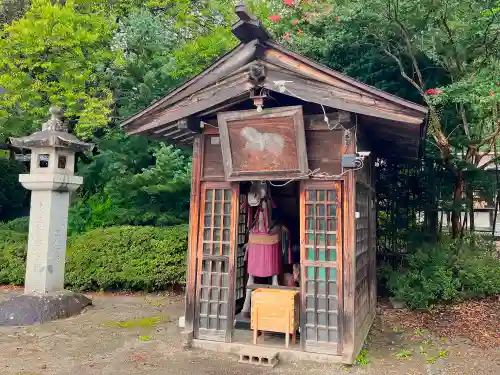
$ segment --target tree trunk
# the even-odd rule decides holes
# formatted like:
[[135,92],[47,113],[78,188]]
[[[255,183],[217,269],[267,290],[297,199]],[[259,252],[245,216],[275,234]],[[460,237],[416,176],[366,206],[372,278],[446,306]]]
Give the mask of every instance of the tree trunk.
[[462,199],[464,186],[463,176],[463,172],[460,170],[456,172],[455,184],[453,198],[453,205],[451,218],[452,226],[452,234],[453,238],[457,238],[460,234],[461,230],[460,220],[461,206]]
[[427,160],[426,167],[429,172],[429,177],[428,183],[430,187],[429,192],[430,195],[428,203],[425,210],[425,217],[424,221],[428,240],[432,243],[437,242],[439,234],[439,212],[438,185],[436,181],[436,170],[434,164],[432,160]]
[[474,202],[473,189],[470,183],[467,183],[466,188],[467,204],[468,206],[470,219],[469,220],[470,223],[469,230],[473,232],[475,230],[474,213]]

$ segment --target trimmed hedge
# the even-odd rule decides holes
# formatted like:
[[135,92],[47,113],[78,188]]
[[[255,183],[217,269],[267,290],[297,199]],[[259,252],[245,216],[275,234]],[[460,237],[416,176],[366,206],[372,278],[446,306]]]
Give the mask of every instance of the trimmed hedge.
[[5,284],[22,285],[24,281],[25,271],[25,266],[28,234],[15,231],[2,229],[0,232],[0,284]]
[[16,219],[6,222],[0,222],[0,231],[9,230],[21,233],[23,233],[27,234],[29,231],[29,218],[30,217],[26,216],[24,217],[16,218]]
[[[148,291],[163,290],[173,285],[183,284],[185,279],[188,229],[187,224],[165,228],[124,226],[97,229],[69,238],[66,265],[66,288],[77,291],[94,290],[141,290]],[[27,234],[6,230],[0,230],[0,284],[22,284],[24,280],[26,252]]]

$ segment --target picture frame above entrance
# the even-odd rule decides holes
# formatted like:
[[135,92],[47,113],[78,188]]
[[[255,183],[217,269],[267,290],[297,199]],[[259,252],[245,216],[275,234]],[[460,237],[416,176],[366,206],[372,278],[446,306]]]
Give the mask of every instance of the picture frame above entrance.
[[263,110],[259,112],[255,110],[224,112],[217,114],[225,176],[227,181],[266,180],[283,180],[307,178],[308,167],[302,106],[291,106]]

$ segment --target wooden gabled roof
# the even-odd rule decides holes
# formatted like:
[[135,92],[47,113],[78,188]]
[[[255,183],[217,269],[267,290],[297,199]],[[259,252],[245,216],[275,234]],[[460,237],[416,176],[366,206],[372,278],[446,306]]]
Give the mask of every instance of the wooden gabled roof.
[[[240,38],[241,44],[204,71],[153,104],[125,121],[122,125],[128,134],[145,134],[166,139],[177,144],[191,144],[194,135],[199,129],[199,118],[204,115],[224,109],[249,99],[251,90],[255,87],[261,87],[295,97],[307,102],[319,104],[325,107],[351,112],[357,114],[369,134],[382,144],[397,149],[406,156],[417,156],[422,138],[425,133],[425,121],[428,109],[367,85],[290,51],[271,40],[267,32],[256,18],[249,13],[244,6],[238,5],[235,11],[240,19],[233,27],[233,34]],[[262,77],[255,77],[255,67],[262,72]]]

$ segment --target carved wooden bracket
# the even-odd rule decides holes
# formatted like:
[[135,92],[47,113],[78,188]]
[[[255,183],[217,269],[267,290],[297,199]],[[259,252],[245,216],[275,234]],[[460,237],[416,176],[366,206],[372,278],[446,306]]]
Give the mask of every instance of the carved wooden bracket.
[[266,77],[266,70],[264,66],[260,64],[252,64],[249,69],[249,80],[255,85],[257,85],[261,83]]

